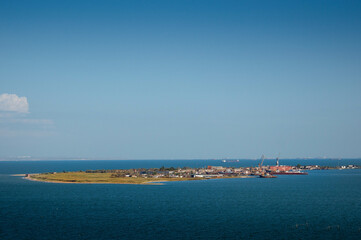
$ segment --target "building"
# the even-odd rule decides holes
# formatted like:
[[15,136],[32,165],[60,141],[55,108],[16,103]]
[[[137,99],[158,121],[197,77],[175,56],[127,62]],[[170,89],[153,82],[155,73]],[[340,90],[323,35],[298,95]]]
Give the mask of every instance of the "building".
[[281,165],[279,166],[270,166],[270,170],[273,172],[283,172],[288,171],[292,169],[292,166]]

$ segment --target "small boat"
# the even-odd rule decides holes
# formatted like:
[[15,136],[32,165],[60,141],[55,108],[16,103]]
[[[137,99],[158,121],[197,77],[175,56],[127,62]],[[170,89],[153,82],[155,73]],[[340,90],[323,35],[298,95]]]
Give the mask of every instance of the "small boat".
[[226,159],[223,160],[221,161],[225,163],[228,162],[230,163],[239,162],[239,160],[224,160]]
[[267,173],[266,174],[262,174],[258,176],[261,178],[276,178],[278,177],[271,174]]

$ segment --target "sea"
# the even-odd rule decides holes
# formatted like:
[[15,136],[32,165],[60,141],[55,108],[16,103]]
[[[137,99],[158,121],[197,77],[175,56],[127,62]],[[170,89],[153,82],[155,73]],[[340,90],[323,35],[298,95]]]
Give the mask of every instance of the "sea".
[[[130,168],[171,167],[240,166],[258,166],[259,160],[245,160],[224,163],[219,160],[93,160],[69,161],[0,161],[0,239],[36,239],[85,239],[89,240],[128,239],[347,239],[361,239],[361,169],[337,170],[323,170],[309,171],[309,175],[281,175],[274,179],[249,178],[243,179],[216,179],[199,181],[168,182],[163,185],[88,184],[67,184],[30,181],[14,174],[104,169],[126,169]],[[361,159],[343,159],[339,160],[325,159],[285,159],[280,162],[284,165],[324,165],[333,166],[353,164],[361,166]],[[275,165],[275,160],[265,160],[265,165]]]

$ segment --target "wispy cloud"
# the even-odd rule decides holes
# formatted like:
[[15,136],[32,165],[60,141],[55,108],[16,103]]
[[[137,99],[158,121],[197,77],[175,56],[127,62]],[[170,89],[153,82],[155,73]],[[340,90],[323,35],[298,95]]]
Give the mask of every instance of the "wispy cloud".
[[57,133],[56,132],[52,130],[46,130],[38,129],[32,130],[34,129],[26,130],[10,129],[6,129],[0,128],[0,141],[2,137],[3,138],[7,138],[6,139],[10,137],[10,138],[27,137],[37,137],[39,138],[53,136]]
[[7,122],[11,123],[15,123],[32,124],[49,125],[53,125],[54,123],[52,120],[48,119],[10,119],[8,120],[7,121]]
[[3,137],[33,136],[39,137],[42,136],[48,136],[49,134],[53,134],[55,128],[53,120],[48,119],[44,119],[28,118],[29,114],[29,105],[26,97],[20,97],[15,94],[11,94],[5,93],[0,95],[0,136]]
[[11,94],[5,93],[0,95],[0,111],[14,112],[23,113],[28,113],[29,111],[29,105],[26,97],[20,97],[15,94]]

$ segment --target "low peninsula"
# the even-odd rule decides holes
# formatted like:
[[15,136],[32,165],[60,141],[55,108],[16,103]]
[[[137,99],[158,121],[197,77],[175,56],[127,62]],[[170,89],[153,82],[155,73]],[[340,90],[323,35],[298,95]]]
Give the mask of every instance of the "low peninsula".
[[187,167],[179,168],[164,168],[166,167],[145,169],[146,168],[134,169],[101,170],[92,170],[68,172],[67,171],[59,172],[54,172],[35,174],[26,174],[26,179],[37,181],[59,183],[98,183],[121,184],[159,184],[163,182],[174,181],[204,180],[209,179],[232,178],[244,178],[251,177],[248,172],[244,172],[240,169],[209,166],[206,168],[191,168]]

